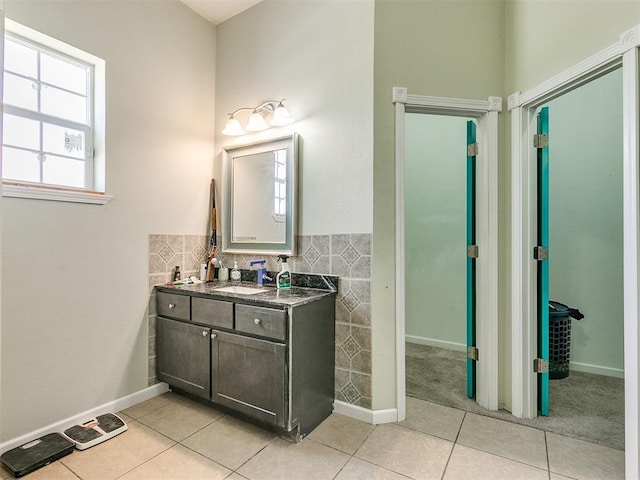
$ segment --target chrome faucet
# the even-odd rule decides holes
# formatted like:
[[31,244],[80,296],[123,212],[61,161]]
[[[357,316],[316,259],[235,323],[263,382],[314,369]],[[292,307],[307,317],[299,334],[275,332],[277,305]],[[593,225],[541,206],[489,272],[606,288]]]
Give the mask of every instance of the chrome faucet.
[[257,272],[257,285],[264,285],[265,281],[270,281],[273,279],[267,275],[267,271],[264,265],[266,260],[261,259],[257,260],[250,260],[250,266],[259,265]]

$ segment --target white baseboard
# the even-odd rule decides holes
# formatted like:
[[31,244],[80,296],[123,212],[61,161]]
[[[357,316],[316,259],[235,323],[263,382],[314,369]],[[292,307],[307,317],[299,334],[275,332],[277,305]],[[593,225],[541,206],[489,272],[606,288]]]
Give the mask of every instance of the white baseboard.
[[104,404],[34,431],[28,433],[0,444],[0,452],[4,452],[38,438],[49,433],[62,432],[71,426],[79,424],[104,413],[114,413],[130,407],[141,402],[159,395],[168,391],[170,387],[165,383],[159,383],[152,386],[121,398]]
[[344,402],[336,400],[334,403],[334,413],[342,414],[343,415],[372,424],[393,423],[397,421],[398,415],[397,408],[377,410],[371,410]]
[[570,362],[570,370],[601,375],[619,378],[624,378],[624,370],[614,368],[588,364],[576,362]]
[[463,344],[436,339],[429,338],[410,335],[405,335],[405,342],[437,347],[449,350],[465,352],[467,347]]

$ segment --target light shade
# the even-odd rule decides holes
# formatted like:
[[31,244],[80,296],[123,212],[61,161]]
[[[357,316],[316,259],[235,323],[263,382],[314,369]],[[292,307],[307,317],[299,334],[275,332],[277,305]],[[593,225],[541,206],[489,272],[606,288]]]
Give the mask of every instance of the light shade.
[[273,126],[284,126],[292,124],[295,120],[284,106],[282,102],[280,102],[274,111],[271,119],[269,123]]
[[[265,130],[271,127],[278,127],[290,125],[296,121],[290,114],[283,103],[285,99],[279,101],[275,100],[268,100],[255,107],[241,107],[228,114],[229,118],[225,127],[222,131],[223,135],[236,136],[243,135],[248,132],[257,132]],[[236,113],[245,110],[251,110],[252,112],[245,127],[243,127],[239,120],[235,118]]]
[[222,134],[230,136],[237,136],[242,135],[246,133],[242,127],[239,121],[232,115],[227,122],[226,127],[222,130]]
[[254,111],[249,118],[246,128],[247,131],[260,131],[268,129],[269,125],[262,114],[256,111]]

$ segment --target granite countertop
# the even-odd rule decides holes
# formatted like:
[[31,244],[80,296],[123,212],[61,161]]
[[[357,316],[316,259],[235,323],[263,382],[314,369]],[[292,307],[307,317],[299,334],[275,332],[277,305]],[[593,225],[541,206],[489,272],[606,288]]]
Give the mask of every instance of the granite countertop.
[[[330,281],[325,288],[315,288],[303,286],[293,286],[289,289],[278,289],[274,286],[267,285],[261,286],[249,281],[235,282],[213,280],[215,281],[195,284],[179,285],[166,284],[156,286],[156,290],[171,293],[183,293],[189,295],[231,301],[247,304],[275,306],[283,308],[305,304],[327,296],[336,295],[338,288],[333,288],[334,284]],[[235,285],[245,287],[259,288],[267,291],[258,293],[246,294],[222,291],[218,289]]]

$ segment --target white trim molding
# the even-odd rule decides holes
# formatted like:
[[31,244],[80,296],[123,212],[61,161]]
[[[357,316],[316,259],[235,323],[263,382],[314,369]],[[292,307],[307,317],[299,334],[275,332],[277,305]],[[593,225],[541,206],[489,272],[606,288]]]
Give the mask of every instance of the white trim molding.
[[341,401],[336,400],[334,403],[334,413],[344,415],[374,425],[386,423],[392,423],[397,421],[398,414],[396,409],[371,410]]
[[169,391],[169,386],[165,383],[159,383],[152,386],[116,400],[112,401],[49,425],[40,429],[30,432],[0,444],[0,452],[4,452],[50,433],[61,432],[70,427],[84,422],[99,415],[111,412],[117,412]]
[[61,188],[50,188],[38,186],[20,185],[16,185],[4,183],[2,187],[2,197],[9,197],[29,199],[44,200],[101,205],[108,203],[113,197],[99,192],[69,190]]
[[[406,113],[418,113],[475,118],[478,126],[477,186],[476,190],[477,226],[477,241],[480,253],[477,263],[477,344],[482,360],[477,362],[476,400],[481,406],[490,410],[498,410],[498,192],[498,112],[502,111],[502,97],[490,97],[486,100],[474,100],[414,95],[408,94],[405,87],[393,87],[392,96],[395,108],[395,195],[396,259],[404,259],[404,160],[405,134],[404,119]],[[396,329],[397,421],[404,421],[406,414],[405,353],[405,267],[403,261],[396,261]]]
[[[639,455],[640,441],[640,357],[639,353],[640,337],[639,325],[640,317],[640,217],[639,209],[640,195],[639,177],[640,171],[640,141],[639,137],[640,121],[640,73],[639,48],[626,51],[623,57],[623,235],[624,343],[625,397],[625,470],[626,478],[640,478],[640,459]],[[640,36],[636,35],[636,43]]]
[[425,337],[416,336],[410,335],[405,335],[405,343],[411,343],[421,345],[431,346],[440,348],[452,351],[462,352],[466,352],[467,350],[466,344]]
[[528,91],[523,93],[516,92],[509,97],[508,105],[511,115],[511,183],[512,229],[511,236],[512,254],[511,277],[512,299],[511,305],[512,355],[512,412],[514,416],[529,418],[537,416],[537,380],[532,368],[532,362],[536,355],[537,327],[535,262],[532,257],[536,224],[535,200],[535,153],[531,140],[535,126],[535,112],[536,108],[613,70],[622,67],[623,75],[623,198],[624,304],[625,452],[625,478],[640,478],[640,414],[639,410],[640,390],[640,356],[638,352],[640,341],[639,319],[640,315],[640,217],[639,209],[640,195],[640,148],[639,141],[640,119],[639,69],[638,50],[640,43],[640,25],[621,34],[616,43]]

